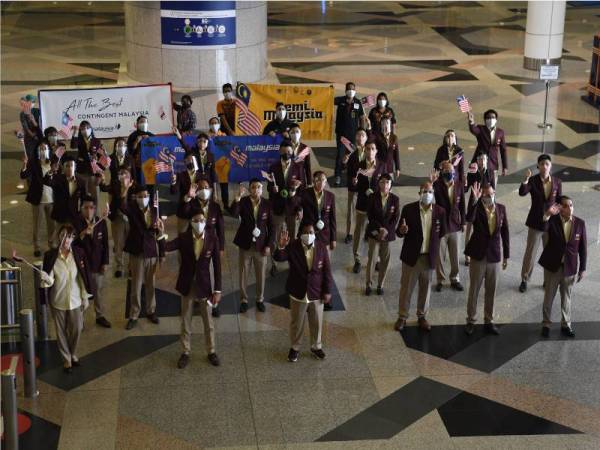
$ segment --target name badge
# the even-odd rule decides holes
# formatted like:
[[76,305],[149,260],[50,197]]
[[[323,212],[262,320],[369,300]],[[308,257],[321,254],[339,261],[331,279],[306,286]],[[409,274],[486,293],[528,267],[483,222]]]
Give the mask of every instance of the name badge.
[[211,250],[208,250],[207,252],[206,250],[205,257],[210,258],[211,256],[211,252],[212,254]]
[[98,240],[102,239],[103,233],[101,232],[99,232],[97,236],[97,239],[100,239]]
[[358,110],[360,105],[356,103],[354,103],[353,106],[355,110]]
[[328,204],[325,209],[326,212],[330,212],[331,208],[330,204],[329,206]]
[[394,206],[390,206],[390,212],[393,213],[395,209],[395,207]]
[[317,266],[318,269],[322,269],[323,266],[323,262],[322,261],[318,261]]
[[575,234],[575,240],[579,240],[580,238],[580,234],[576,233],[578,234]]
[[211,221],[212,224],[215,224],[216,222],[216,218],[212,218]]
[[262,219],[265,220],[267,219],[267,213],[263,213],[262,215]]

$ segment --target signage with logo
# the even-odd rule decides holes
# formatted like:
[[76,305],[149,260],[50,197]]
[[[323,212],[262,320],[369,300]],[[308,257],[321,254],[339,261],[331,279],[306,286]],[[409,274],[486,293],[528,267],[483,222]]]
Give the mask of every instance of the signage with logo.
[[179,49],[192,48],[220,49],[229,48],[234,48],[236,44],[236,1],[161,1],[161,35],[163,48],[175,48]]

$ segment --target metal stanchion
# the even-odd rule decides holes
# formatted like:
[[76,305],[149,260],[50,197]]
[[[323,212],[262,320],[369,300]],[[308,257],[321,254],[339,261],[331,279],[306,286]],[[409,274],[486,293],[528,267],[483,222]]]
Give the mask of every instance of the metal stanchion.
[[4,443],[3,447],[7,450],[18,450],[19,446],[18,433],[18,420],[16,384],[16,369],[18,362],[18,357],[12,357],[10,368],[2,372],[1,377],[2,407]]
[[25,397],[34,398],[39,394],[37,387],[35,360],[35,346],[33,322],[33,313],[31,309],[24,309],[20,311],[20,322],[21,342],[23,358],[24,393]]
[[[42,301],[47,294],[47,289],[42,288],[40,274],[37,270],[33,270],[34,287],[35,309],[36,316],[37,338],[39,340],[49,340],[48,331],[48,309],[47,304]],[[34,265],[40,269],[42,269],[42,262],[35,262]]]

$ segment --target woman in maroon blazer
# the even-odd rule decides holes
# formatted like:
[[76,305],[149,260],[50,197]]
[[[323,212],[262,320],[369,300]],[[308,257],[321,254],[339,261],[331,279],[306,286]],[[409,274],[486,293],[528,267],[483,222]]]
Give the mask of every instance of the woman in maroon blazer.
[[92,160],[99,160],[99,152],[102,147],[101,141],[94,135],[92,126],[89,121],[84,120],[80,124],[78,129],[74,128],[72,137],[70,147],[77,150],[77,173],[85,180],[86,186],[86,191],[90,193],[96,201],[98,197],[98,182],[92,168]]

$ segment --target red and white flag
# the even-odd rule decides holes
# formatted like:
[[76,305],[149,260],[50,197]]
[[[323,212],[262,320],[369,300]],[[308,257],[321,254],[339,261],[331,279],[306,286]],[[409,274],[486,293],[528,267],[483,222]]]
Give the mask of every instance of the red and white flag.
[[243,167],[245,164],[247,160],[247,156],[243,153],[240,151],[239,147],[235,146],[230,152],[230,156],[239,166]]
[[296,162],[300,162],[304,161],[304,159],[310,155],[312,149],[310,147],[306,147],[297,155],[296,160]]
[[464,95],[457,97],[456,101],[457,101],[460,111],[464,113],[465,112],[469,112],[471,109],[469,101]]
[[238,98],[235,98],[235,104],[238,109],[237,124],[240,130],[244,132],[245,135],[262,135],[262,123],[258,117],[252,112],[248,108],[245,102]]
[[274,178],[274,176],[273,176],[267,172],[263,170],[261,170],[261,175],[268,181],[272,183],[275,183]]
[[104,170],[100,167],[95,159],[92,159],[90,163],[92,171],[94,174],[98,174],[100,175],[102,174]]
[[375,96],[371,95],[367,95],[361,99],[361,102],[363,106],[363,108],[369,108],[375,106],[376,103]]
[[345,137],[341,137],[340,140],[340,141],[344,146],[347,150],[349,154],[353,153],[355,149],[354,148],[353,144]]
[[98,162],[105,168],[107,168],[109,167],[111,162],[111,158],[109,157],[104,149],[102,149],[102,152]]
[[59,145],[56,149],[54,153],[56,157],[60,160],[64,154],[66,150],[66,147],[63,145]]
[[359,175],[361,175],[365,176],[369,178],[373,175],[375,171],[375,167],[371,167],[370,169],[359,169],[357,173]]

